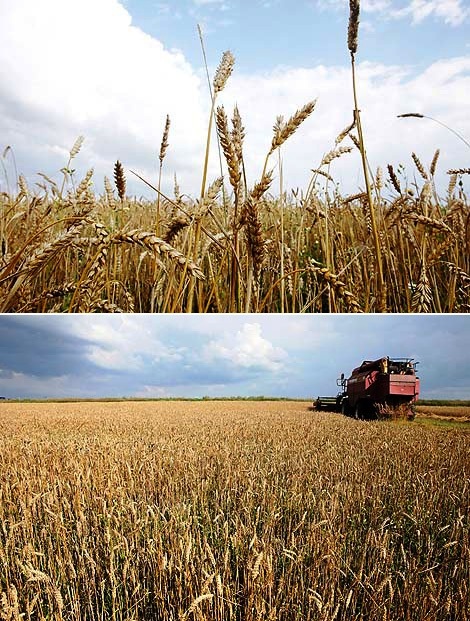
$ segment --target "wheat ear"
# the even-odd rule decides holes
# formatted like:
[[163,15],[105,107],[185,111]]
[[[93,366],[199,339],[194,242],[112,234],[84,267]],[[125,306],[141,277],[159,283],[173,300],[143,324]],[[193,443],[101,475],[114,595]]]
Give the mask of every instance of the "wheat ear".
[[[168,141],[170,126],[170,119],[169,115],[167,115],[165,124],[160,148],[159,159],[158,189],[159,191],[161,188],[161,181],[162,175],[163,163],[169,143]],[[160,193],[158,193],[157,200],[155,231],[157,236],[159,231],[160,215],[160,208],[161,198]]]
[[196,263],[186,257],[172,246],[163,240],[157,237],[152,233],[138,230],[134,230],[126,233],[122,232],[113,235],[111,239],[111,243],[124,243],[137,244],[150,250],[158,254],[166,254],[179,265],[186,268],[195,278],[205,280],[204,274]]
[[125,199],[126,187],[126,180],[124,170],[122,165],[119,160],[115,162],[114,171],[114,177],[117,190],[119,197],[122,203]]
[[239,159],[237,155],[237,151],[233,143],[228,127],[228,120],[223,106],[217,107],[216,120],[216,124],[221,146],[228,166],[230,183],[237,194],[238,191],[241,175],[239,163]]

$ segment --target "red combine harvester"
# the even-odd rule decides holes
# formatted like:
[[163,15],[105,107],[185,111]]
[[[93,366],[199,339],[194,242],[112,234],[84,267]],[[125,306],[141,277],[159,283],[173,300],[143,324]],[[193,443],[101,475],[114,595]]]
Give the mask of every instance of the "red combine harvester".
[[353,370],[351,376],[346,379],[343,373],[337,381],[337,385],[343,389],[334,397],[318,397],[314,404],[316,410],[333,410],[358,419],[370,419],[406,417],[411,420],[415,417],[415,404],[419,396],[420,381],[416,373],[417,362],[413,362],[413,358],[395,358],[385,357],[374,361],[365,361],[358,367]]

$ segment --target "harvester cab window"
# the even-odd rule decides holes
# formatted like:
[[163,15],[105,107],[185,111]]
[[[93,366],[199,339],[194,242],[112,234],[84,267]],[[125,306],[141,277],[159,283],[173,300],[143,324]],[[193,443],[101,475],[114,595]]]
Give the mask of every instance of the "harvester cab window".
[[409,360],[389,360],[389,371],[391,374],[410,375],[414,375],[415,371],[413,363]]

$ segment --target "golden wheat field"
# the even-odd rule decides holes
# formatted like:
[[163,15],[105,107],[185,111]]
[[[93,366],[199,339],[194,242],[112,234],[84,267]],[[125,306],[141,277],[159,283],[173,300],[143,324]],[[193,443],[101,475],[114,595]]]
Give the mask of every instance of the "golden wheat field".
[[305,402],[206,402],[160,402],[1,404],[0,413],[0,619],[11,621],[22,619],[109,620],[331,620],[382,619],[386,620],[469,619],[470,551],[469,529],[470,437],[468,431],[427,428],[413,423],[363,422],[328,413],[314,413]]
[[[62,196],[56,182],[44,182],[42,191],[32,192],[23,180],[17,193],[0,195],[0,308],[2,312],[374,312],[469,312],[470,265],[469,206],[463,187],[456,186],[458,174],[451,174],[447,196],[439,197],[433,185],[433,171],[420,166],[425,177],[418,189],[402,185],[394,173],[396,187],[384,188],[384,174],[378,169],[374,186],[374,230],[365,193],[342,197],[329,180],[314,172],[310,188],[296,192],[270,193],[271,176],[266,176],[253,188],[244,187],[240,176],[235,191],[223,189],[222,178],[215,180],[199,200],[181,194],[177,186],[173,197],[158,201],[126,198],[123,190],[119,199],[108,181],[106,194],[99,196],[92,191],[92,171]],[[328,171],[328,164],[318,170]]]
[[[273,136],[257,182],[248,187],[243,148],[246,129],[237,107],[228,113],[216,100],[232,73],[235,61],[229,50],[223,54],[210,88],[211,105],[200,193],[192,198],[175,182],[172,198],[160,192],[165,156],[171,143],[170,116],[166,117],[154,179],[144,179],[133,171],[126,171],[118,159],[114,166],[115,188],[106,176],[102,196],[93,191],[93,168],[81,179],[76,178],[74,166],[84,140],[81,135],[73,146],[59,182],[43,174],[32,191],[23,175],[18,176],[15,189],[0,194],[0,312],[462,312],[469,312],[470,273],[469,206],[463,182],[470,169],[459,167],[447,171],[449,183],[444,194],[436,188],[435,175],[439,165],[439,149],[425,162],[414,152],[415,180],[400,166],[385,162],[373,172],[367,157],[356,88],[355,57],[358,45],[359,1],[352,1],[347,43],[351,55],[353,120],[332,139],[331,148],[313,170],[307,187],[291,191],[283,185],[281,147],[315,111],[316,100],[308,102],[285,119],[281,114],[274,121]],[[362,161],[365,182],[354,195],[343,196],[335,182],[332,162],[348,153]],[[151,187],[155,200],[129,198],[126,193],[127,178],[132,172],[141,178],[143,188]],[[208,165],[213,127],[216,131],[220,158],[220,177],[208,179]],[[421,113],[408,113],[400,116],[423,117]]]

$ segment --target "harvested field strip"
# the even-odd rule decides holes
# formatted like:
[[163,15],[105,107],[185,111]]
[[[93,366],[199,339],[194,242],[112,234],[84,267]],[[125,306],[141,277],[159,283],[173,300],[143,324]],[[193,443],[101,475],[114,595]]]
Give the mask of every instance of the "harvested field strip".
[[417,405],[417,413],[421,415],[441,417],[458,419],[461,418],[470,420],[470,407],[468,406],[438,405],[428,405],[430,406]]
[[311,413],[308,402],[171,402],[137,403],[4,404],[0,410],[0,595],[2,619],[56,619],[272,619],[469,619],[470,550],[469,531],[469,434],[409,424],[366,423],[327,413]]

